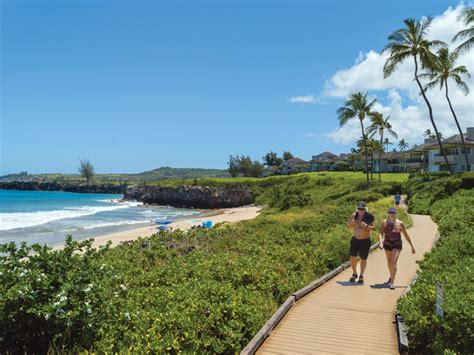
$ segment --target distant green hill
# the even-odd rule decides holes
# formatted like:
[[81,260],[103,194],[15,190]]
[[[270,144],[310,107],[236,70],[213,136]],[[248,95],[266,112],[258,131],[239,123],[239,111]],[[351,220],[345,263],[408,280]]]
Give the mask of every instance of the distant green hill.
[[[168,179],[189,179],[209,177],[218,177],[225,178],[230,176],[227,170],[221,169],[182,168],[161,167],[156,169],[135,174],[98,174],[94,177],[94,181],[99,182],[128,182],[126,181],[135,182],[156,181]],[[57,173],[45,174],[28,174],[22,173],[20,174],[11,174],[0,177],[0,179],[7,180],[35,180],[39,179],[43,180],[62,181],[83,181],[78,174],[61,174]]]

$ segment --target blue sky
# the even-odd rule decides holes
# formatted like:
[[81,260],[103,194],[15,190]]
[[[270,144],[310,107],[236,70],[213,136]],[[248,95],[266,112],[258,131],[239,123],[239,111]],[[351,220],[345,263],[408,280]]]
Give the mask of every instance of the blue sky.
[[[390,32],[401,27],[403,18],[440,14],[458,1],[193,1],[22,1],[2,0],[1,43],[2,48],[0,174],[28,171],[32,173],[51,172],[76,172],[79,158],[89,157],[99,172],[138,172],[162,166],[185,167],[225,168],[230,154],[245,154],[259,160],[266,152],[289,150],[304,160],[327,149],[337,153],[349,150],[352,144],[341,144],[325,136],[337,128],[336,110],[343,102],[343,98],[321,97],[326,83],[337,71],[354,65],[359,53],[382,49]],[[289,98],[312,93],[319,99],[315,104],[291,103]]]

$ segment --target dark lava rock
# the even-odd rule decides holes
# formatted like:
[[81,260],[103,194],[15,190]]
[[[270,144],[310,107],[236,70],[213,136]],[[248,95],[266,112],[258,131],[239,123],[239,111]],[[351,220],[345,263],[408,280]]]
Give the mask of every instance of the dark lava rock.
[[252,191],[250,187],[244,186],[220,187],[212,187],[189,185],[185,185],[174,187],[167,187],[148,185],[131,185],[126,188],[124,199],[141,201],[148,204],[168,205],[177,207],[210,209],[235,207],[248,205],[253,202]]

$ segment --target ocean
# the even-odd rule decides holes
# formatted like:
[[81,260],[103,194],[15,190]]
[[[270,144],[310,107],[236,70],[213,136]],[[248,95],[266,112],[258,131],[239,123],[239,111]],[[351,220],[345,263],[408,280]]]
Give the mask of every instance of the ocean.
[[75,240],[79,240],[147,225],[157,219],[177,220],[190,217],[194,215],[198,216],[203,211],[160,206],[144,206],[140,203],[133,201],[120,202],[124,195],[110,194],[86,194],[65,192],[0,190],[0,244],[14,241],[18,243],[24,241],[30,244],[34,243],[47,244],[52,246],[64,243],[66,235],[71,234]]

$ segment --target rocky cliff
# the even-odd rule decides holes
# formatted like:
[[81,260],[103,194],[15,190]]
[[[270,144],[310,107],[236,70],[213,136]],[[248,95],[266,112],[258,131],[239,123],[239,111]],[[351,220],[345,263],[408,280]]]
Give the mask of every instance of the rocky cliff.
[[150,204],[167,205],[177,207],[210,209],[235,207],[247,205],[253,203],[252,191],[250,187],[244,186],[210,187],[194,185],[186,185],[175,187],[164,187],[153,185],[141,185],[111,184],[85,184],[45,181],[0,181],[0,189],[10,190],[55,191],[59,191],[83,193],[99,193],[124,194],[124,199],[131,200],[135,200]]
[[165,187],[149,185],[131,185],[126,188],[124,196],[125,199],[141,201],[145,203],[150,203],[162,205],[168,205],[177,207],[210,209],[219,208],[225,208],[242,206],[251,204],[253,200],[251,188],[244,186],[220,187],[211,187],[190,185],[174,187]]
[[101,193],[120,194],[124,194],[126,189],[126,184],[117,185],[119,184],[84,184],[48,181],[0,181],[0,189],[9,190],[54,191],[59,191],[83,193]]

